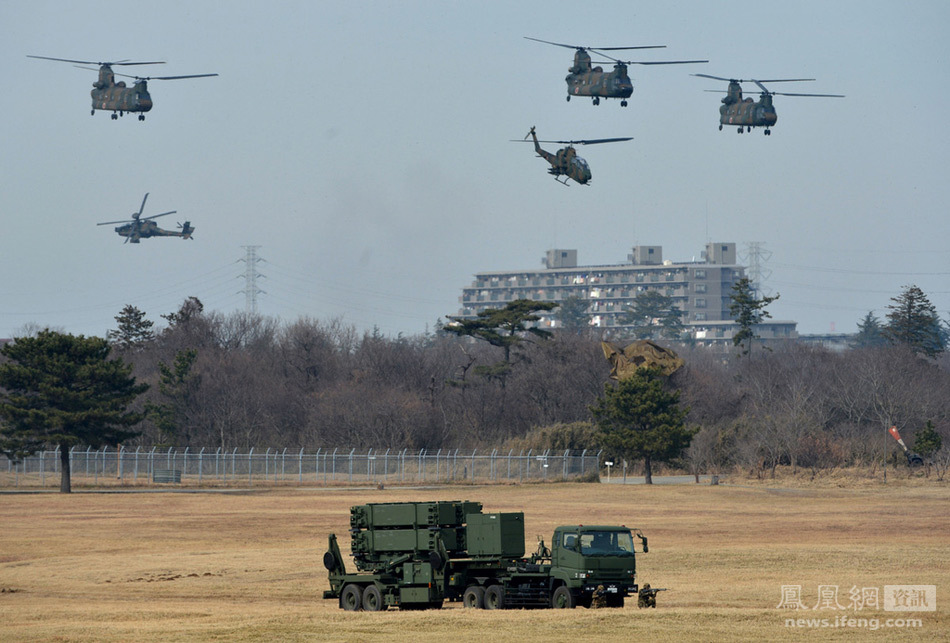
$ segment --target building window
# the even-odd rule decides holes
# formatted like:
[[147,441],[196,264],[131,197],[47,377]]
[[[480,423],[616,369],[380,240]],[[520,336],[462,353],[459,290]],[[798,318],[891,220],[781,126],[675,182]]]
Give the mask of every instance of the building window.
[[705,269],[696,269],[694,273],[694,277],[698,279],[705,279],[706,277],[706,273]]
[[694,320],[697,321],[705,321],[706,319],[706,313],[704,312],[696,312],[694,315]]
[[706,299],[704,298],[696,298],[695,301],[695,307],[698,308],[705,308],[706,306]]

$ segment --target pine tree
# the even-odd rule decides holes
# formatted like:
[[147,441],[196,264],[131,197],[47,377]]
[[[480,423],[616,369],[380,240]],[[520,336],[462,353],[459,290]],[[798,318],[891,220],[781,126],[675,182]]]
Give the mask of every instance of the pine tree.
[[887,342],[882,326],[878,318],[872,312],[868,312],[861,322],[858,323],[858,331],[852,342],[852,348],[870,348],[884,346]]
[[588,313],[588,300],[577,296],[571,296],[562,300],[555,312],[555,318],[558,322],[561,328],[569,332],[577,334],[581,334],[586,330],[590,328],[590,317]]
[[115,319],[118,325],[117,329],[107,331],[107,339],[117,348],[124,351],[135,349],[152,340],[154,336],[152,329],[154,323],[146,318],[144,312],[131,305],[126,305]]
[[0,350],[7,361],[0,365],[0,417],[5,421],[0,426],[0,450],[12,459],[18,459],[44,448],[59,447],[61,462],[61,492],[71,492],[69,448],[77,444],[97,448],[104,445],[115,446],[139,433],[128,428],[140,421],[142,417],[125,409],[148,388],[148,384],[137,384],[131,374],[131,366],[120,359],[109,359],[110,347],[105,339],[70,335],[44,329],[34,337],[18,338]]
[[747,355],[751,352],[753,340],[758,338],[754,331],[754,327],[772,316],[764,309],[767,305],[778,299],[780,295],[758,299],[750,279],[744,276],[734,284],[732,289],[730,309],[730,313],[740,329],[733,335],[733,345],[739,347],[745,346],[742,350],[742,354]]
[[472,336],[486,341],[495,346],[501,347],[504,351],[504,363],[509,364],[512,347],[524,341],[524,335],[529,334],[541,338],[551,337],[551,332],[531,325],[541,319],[534,313],[556,309],[558,305],[554,303],[518,299],[511,302],[503,308],[495,309],[486,309],[478,313],[476,319],[470,319],[449,316],[451,323],[447,324],[443,330],[462,336]]
[[635,373],[616,384],[607,383],[604,394],[590,410],[599,428],[598,438],[602,446],[617,457],[643,460],[646,484],[652,484],[652,462],[667,462],[678,457],[689,445],[698,428],[687,428],[684,422],[689,410],[679,407],[679,391],[667,389],[665,379],[658,368],[638,369]]
[[907,345],[918,353],[933,358],[945,350],[945,341],[943,329],[935,307],[918,286],[912,285],[907,287],[899,296],[892,298],[893,304],[887,307],[890,312],[887,315],[888,322],[883,331],[886,338],[892,342]]
[[663,337],[670,339],[678,339],[683,331],[682,313],[673,303],[673,298],[664,294],[657,290],[649,290],[638,295],[620,318],[620,323],[632,325],[634,336],[638,339],[659,339]]

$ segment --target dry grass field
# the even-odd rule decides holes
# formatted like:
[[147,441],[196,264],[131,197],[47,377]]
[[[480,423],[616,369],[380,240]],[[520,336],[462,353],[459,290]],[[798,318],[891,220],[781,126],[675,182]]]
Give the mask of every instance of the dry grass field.
[[[950,640],[950,487],[891,484],[872,488],[780,488],[765,486],[628,486],[588,484],[536,484],[507,486],[412,489],[280,489],[256,492],[0,494],[0,641],[235,641],[282,640],[385,641],[744,640]],[[486,511],[525,511],[529,552],[534,549],[536,533],[548,539],[555,525],[569,523],[616,523],[639,527],[650,538],[650,553],[638,557],[639,581],[671,589],[661,594],[657,610],[637,610],[635,602],[620,610],[472,611],[453,604],[440,611],[418,612],[345,613],[321,596],[328,585],[321,562],[328,532],[335,531],[347,549],[348,509],[354,503],[465,498],[482,502]],[[784,586],[800,585],[803,604],[817,605],[819,586],[838,587],[838,603],[850,607],[850,588],[879,588],[883,608],[884,585],[937,585],[936,612],[886,612],[882,609],[790,611],[778,608]],[[786,627],[786,618],[825,618],[831,626],[852,617],[855,624],[824,628]],[[922,626],[898,628],[891,619],[921,618]]]

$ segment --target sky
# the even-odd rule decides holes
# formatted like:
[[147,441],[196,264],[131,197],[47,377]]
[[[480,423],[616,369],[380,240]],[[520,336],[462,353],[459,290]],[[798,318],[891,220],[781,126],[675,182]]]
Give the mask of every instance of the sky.
[[[245,246],[257,246],[257,311],[289,323],[300,317],[336,321],[393,336],[421,334],[460,309],[459,296],[477,272],[538,269],[547,248],[577,249],[579,265],[625,263],[633,245],[661,245],[665,260],[696,261],[708,241],[737,243],[740,256],[755,242],[760,247],[765,291],[781,297],[768,307],[774,320],[797,320],[799,333],[853,332],[868,311],[882,319],[905,285],[919,285],[944,319],[950,318],[949,128],[942,122],[950,97],[950,4],[942,0],[765,3],[748,12],[732,1],[673,0],[663,3],[410,0],[335,2],[165,0],[159,3],[11,0],[0,4],[0,217],[0,337],[14,337],[33,326],[104,337],[124,305],[133,304],[159,325],[191,295],[222,314],[246,310]],[[667,45],[667,49],[619,52],[633,60],[709,59],[708,65],[630,66],[635,90],[626,108],[615,101],[564,100],[573,51],[528,40],[524,36],[581,46]],[[155,75],[219,73],[213,78],[149,82],[154,107],[144,121],[89,112],[95,72],[26,55],[86,60],[164,60],[167,65],[124,69]],[[721,83],[690,74],[746,78],[816,78],[815,82],[769,87],[777,91],[844,94],[846,99],[775,97],[778,120],[770,136],[718,128]],[[542,139],[569,140],[633,136],[630,142],[580,147],[594,174],[590,186],[557,184],[523,138],[533,125]],[[164,228],[189,219],[195,239],[155,238],[128,245],[102,222],[128,218],[150,192],[143,216],[177,209],[158,221]]]

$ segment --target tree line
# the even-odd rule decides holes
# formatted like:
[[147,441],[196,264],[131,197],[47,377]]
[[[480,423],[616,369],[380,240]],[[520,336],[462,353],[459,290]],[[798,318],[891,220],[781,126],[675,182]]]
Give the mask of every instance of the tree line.
[[[885,441],[885,428],[896,424],[912,446],[922,431],[931,453],[945,453],[950,419],[950,361],[932,335],[907,332],[903,311],[918,314],[896,297],[881,341],[838,353],[792,341],[752,352],[753,333],[725,353],[672,342],[687,366],[668,378],[651,373],[629,393],[650,404],[657,420],[645,430],[667,427],[647,440],[633,438],[634,422],[618,420],[614,408],[630,402],[615,394],[622,386],[608,380],[610,369],[594,329],[543,330],[532,326],[538,312],[554,305],[520,301],[470,320],[452,319],[421,335],[388,337],[376,331],[361,333],[339,320],[298,319],[289,323],[253,314],[206,312],[199,300],[189,297],[159,330],[143,311],[126,305],[106,339],[80,337],[76,351],[92,342],[90,364],[112,364],[103,370],[123,393],[100,407],[87,409],[78,395],[74,410],[89,424],[115,425],[115,432],[96,437],[76,431],[67,444],[146,446],[199,446],[246,449],[276,446],[314,450],[327,447],[428,449],[509,445],[559,449],[607,448],[613,457],[669,463],[701,473],[740,467],[755,475],[771,475],[780,464],[816,472],[837,466],[876,465],[896,446]],[[0,361],[0,449],[13,458],[40,443],[56,445],[63,434],[62,417],[49,419],[54,427],[25,441],[23,432],[36,427],[44,400],[24,395],[30,375],[17,369],[23,352],[41,340],[55,346],[53,354],[69,353],[57,332],[43,331],[4,347]],[[39,354],[26,360],[36,370],[51,368]],[[27,415],[15,415],[26,401]]]

